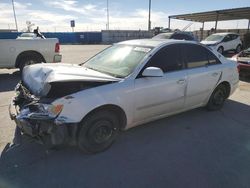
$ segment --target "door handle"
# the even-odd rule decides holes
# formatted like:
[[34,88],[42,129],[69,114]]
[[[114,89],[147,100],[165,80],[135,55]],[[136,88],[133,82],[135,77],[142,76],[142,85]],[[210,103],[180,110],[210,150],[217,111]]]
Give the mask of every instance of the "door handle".
[[186,80],[185,79],[181,79],[176,82],[179,84],[184,84]]

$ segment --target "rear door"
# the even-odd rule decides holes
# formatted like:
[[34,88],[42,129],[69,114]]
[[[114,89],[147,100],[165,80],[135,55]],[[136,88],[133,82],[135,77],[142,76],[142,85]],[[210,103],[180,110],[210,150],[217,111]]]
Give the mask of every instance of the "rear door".
[[[134,121],[139,122],[156,117],[162,115],[172,113],[179,110],[183,108],[184,102],[185,93],[187,76],[186,71],[183,67],[183,61],[181,52],[180,48],[180,44],[173,44],[165,47],[158,51],[149,61],[141,71],[141,72],[135,80],[135,117]],[[146,67],[158,67],[162,69],[164,73],[164,77],[143,77],[141,74]]]
[[235,50],[239,44],[239,39],[238,38],[239,36],[235,34],[230,34],[230,35],[232,39],[231,43],[232,45],[231,44],[231,49]]
[[222,73],[221,68],[221,63],[213,53],[204,47],[200,45],[194,44],[183,44],[183,48],[185,59],[186,66],[187,70],[188,80],[187,89],[186,93],[185,108],[191,108],[202,105],[207,98],[218,82],[220,78]]

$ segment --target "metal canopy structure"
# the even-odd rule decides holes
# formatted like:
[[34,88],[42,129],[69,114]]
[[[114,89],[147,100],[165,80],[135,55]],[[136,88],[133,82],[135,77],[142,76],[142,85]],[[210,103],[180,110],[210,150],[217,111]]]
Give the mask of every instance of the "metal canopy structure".
[[209,12],[192,13],[188,14],[174,15],[169,16],[169,29],[170,27],[170,20],[173,19],[185,20],[188,21],[199,22],[203,23],[203,29],[204,27],[204,23],[207,22],[215,21],[215,31],[217,28],[217,22],[220,21],[232,20],[247,19],[249,20],[248,26],[248,30],[249,30],[250,22],[250,7],[245,7],[241,8],[227,9],[222,10],[208,11]]

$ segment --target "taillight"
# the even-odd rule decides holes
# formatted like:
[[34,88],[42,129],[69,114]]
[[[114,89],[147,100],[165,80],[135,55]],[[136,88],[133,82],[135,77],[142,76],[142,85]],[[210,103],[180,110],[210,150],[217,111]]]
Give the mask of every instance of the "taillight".
[[60,52],[60,45],[61,44],[57,43],[55,45],[55,52],[58,53]]
[[237,68],[239,74],[240,72],[240,65],[237,65]]

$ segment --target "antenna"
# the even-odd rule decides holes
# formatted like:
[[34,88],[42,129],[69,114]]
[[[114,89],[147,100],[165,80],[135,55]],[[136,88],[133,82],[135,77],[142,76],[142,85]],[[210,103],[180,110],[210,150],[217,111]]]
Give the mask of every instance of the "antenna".
[[107,0],[107,22],[106,29],[109,30],[109,0]]

